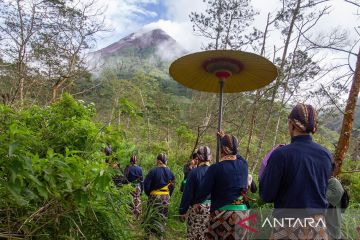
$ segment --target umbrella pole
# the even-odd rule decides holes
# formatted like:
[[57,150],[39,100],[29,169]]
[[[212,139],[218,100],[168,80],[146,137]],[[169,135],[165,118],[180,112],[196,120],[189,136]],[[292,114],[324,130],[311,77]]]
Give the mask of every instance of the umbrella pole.
[[[224,78],[222,77],[219,78],[220,92],[219,110],[218,113],[218,126],[217,131],[219,132],[221,131],[221,127],[223,111],[223,101],[224,83]],[[217,149],[216,158],[216,162],[219,162],[220,156],[220,137],[217,133]]]

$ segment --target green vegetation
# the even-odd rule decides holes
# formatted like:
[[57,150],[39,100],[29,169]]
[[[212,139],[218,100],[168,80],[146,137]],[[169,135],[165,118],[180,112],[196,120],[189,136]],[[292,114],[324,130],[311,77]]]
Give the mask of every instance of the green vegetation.
[[78,239],[82,238],[101,239],[120,239],[131,234],[130,230],[123,227],[129,224],[128,209],[130,186],[118,189],[113,185],[111,177],[115,172],[104,163],[104,157],[100,150],[105,139],[100,126],[91,120],[95,113],[92,105],[84,105],[76,101],[68,95],[64,95],[61,101],[46,108],[32,107],[26,110],[15,111],[5,106],[0,106],[0,129],[2,129],[0,136],[1,145],[0,150],[1,157],[0,162],[0,237],[48,239],[56,235],[58,239]]
[[[157,153],[166,152],[170,159],[169,166],[175,174],[178,181],[178,185],[171,200],[170,211],[166,235],[166,239],[184,239],[186,230],[185,225],[179,221],[177,209],[181,198],[179,183],[182,178],[182,166],[193,147],[191,143],[195,140],[195,135],[186,125],[171,124],[171,140],[167,142],[153,136],[161,131],[157,125],[151,123],[151,141],[147,142],[146,138],[141,141],[141,132],[146,136],[146,131],[142,131],[141,123],[124,129],[123,125],[108,126],[93,120],[96,116],[95,105],[76,100],[66,93],[61,100],[47,107],[33,106],[23,110],[15,110],[4,105],[0,105],[0,142],[1,165],[0,182],[0,237],[47,239],[55,236],[59,239],[141,239],[144,235],[140,222],[133,221],[129,209],[131,186],[126,185],[118,189],[114,186],[111,177],[120,173],[107,165],[102,150],[106,143],[112,143],[114,151],[109,163],[118,162],[123,169],[132,153],[138,154],[140,162],[146,173],[155,163],[154,159]],[[344,182],[349,187],[352,198],[351,208],[357,208],[360,178],[356,175],[351,177],[346,174]],[[136,105],[129,100],[121,100],[122,112],[133,122],[140,121],[147,115],[137,113]],[[268,208],[272,205],[255,202],[253,207]],[[146,207],[146,197],[142,195],[143,207]],[[251,197],[259,198],[256,194]],[[131,116],[130,112],[136,112]]]

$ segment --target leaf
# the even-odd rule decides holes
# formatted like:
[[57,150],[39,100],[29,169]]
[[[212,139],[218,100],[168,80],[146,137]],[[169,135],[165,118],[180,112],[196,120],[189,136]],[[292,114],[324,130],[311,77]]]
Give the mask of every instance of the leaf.
[[8,156],[11,157],[15,155],[13,154],[17,147],[18,147],[19,143],[17,142],[13,142],[13,143],[9,145]]
[[40,196],[41,196],[45,199],[48,199],[48,193],[46,189],[41,186],[39,186],[36,188]]

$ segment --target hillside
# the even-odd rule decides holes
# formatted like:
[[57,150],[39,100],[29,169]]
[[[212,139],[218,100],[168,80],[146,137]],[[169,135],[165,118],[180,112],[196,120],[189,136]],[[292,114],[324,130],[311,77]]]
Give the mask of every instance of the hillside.
[[[162,90],[181,96],[188,96],[192,92],[171,79],[168,73],[170,62],[188,52],[181,46],[170,36],[161,29],[155,29],[150,31],[141,31],[133,33],[106,47],[91,53],[87,56],[89,68],[93,74],[92,82],[83,82],[80,88],[86,88],[95,85],[100,85],[97,89],[99,95],[106,94],[101,92],[109,87],[104,85],[113,78],[121,80],[130,80],[134,75],[143,74],[155,80]],[[96,98],[96,94],[92,97]],[[92,101],[97,102],[95,99]]]
[[[343,118],[343,114],[338,111],[334,113],[336,114],[335,115],[327,116],[323,118],[324,124],[326,127],[330,129],[339,133],[340,133],[341,129],[341,126]],[[357,102],[357,106],[355,110],[354,120],[353,125],[353,134],[356,136],[358,136],[360,131],[360,101],[358,98]]]
[[188,52],[169,35],[161,29],[156,29],[148,31],[141,30],[138,32],[133,33],[106,47],[91,53],[88,56],[89,62],[91,69],[95,69],[95,71],[101,71],[106,64],[106,68],[110,65],[115,67],[119,67],[119,63],[128,60],[126,59],[136,60],[130,64],[137,68],[143,68],[142,64],[146,65],[149,63],[155,66],[160,66],[164,63],[170,62],[178,57],[184,55]]

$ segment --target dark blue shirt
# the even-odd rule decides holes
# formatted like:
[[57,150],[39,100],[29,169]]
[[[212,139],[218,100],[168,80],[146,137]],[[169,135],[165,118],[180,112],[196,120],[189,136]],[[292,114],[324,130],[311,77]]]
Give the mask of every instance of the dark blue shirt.
[[[181,202],[179,209],[179,214],[183,215],[184,214],[185,214],[191,205],[195,204],[195,199],[199,198],[199,197],[201,190],[201,181],[209,167],[205,165],[196,168],[190,171],[187,177],[187,179],[182,197]],[[209,197],[208,195],[207,199],[211,199]]]
[[[165,167],[156,167],[152,169],[151,169],[147,175],[144,182],[144,190],[147,195],[150,195],[151,191],[156,190],[157,190],[164,187],[170,183],[170,182],[174,182],[175,178],[174,174],[173,174],[169,168]],[[172,193],[174,188],[172,184],[169,188],[170,192],[170,196]]]
[[312,141],[310,134],[293,137],[290,144],[277,149],[272,153],[270,157],[259,186],[261,198],[266,202],[274,202],[275,209],[273,213],[274,216],[286,216],[283,214],[288,214],[285,209],[308,209],[302,212],[303,216],[309,216],[318,213],[323,213],[328,205],[326,198],[326,191],[329,179],[332,169],[331,165],[332,159],[330,152],[325,148],[318,144]]
[[126,170],[126,177],[129,182],[133,182],[137,180],[140,182],[143,180],[143,175],[141,167],[137,165],[130,165]]
[[248,166],[247,161],[238,155],[236,160],[225,160],[215,164],[209,167],[204,177],[200,188],[201,192],[195,202],[200,203],[206,200],[207,196],[211,193],[211,205],[210,212],[213,212],[218,209],[228,204],[230,204],[237,198],[241,196],[241,192],[247,189]]

